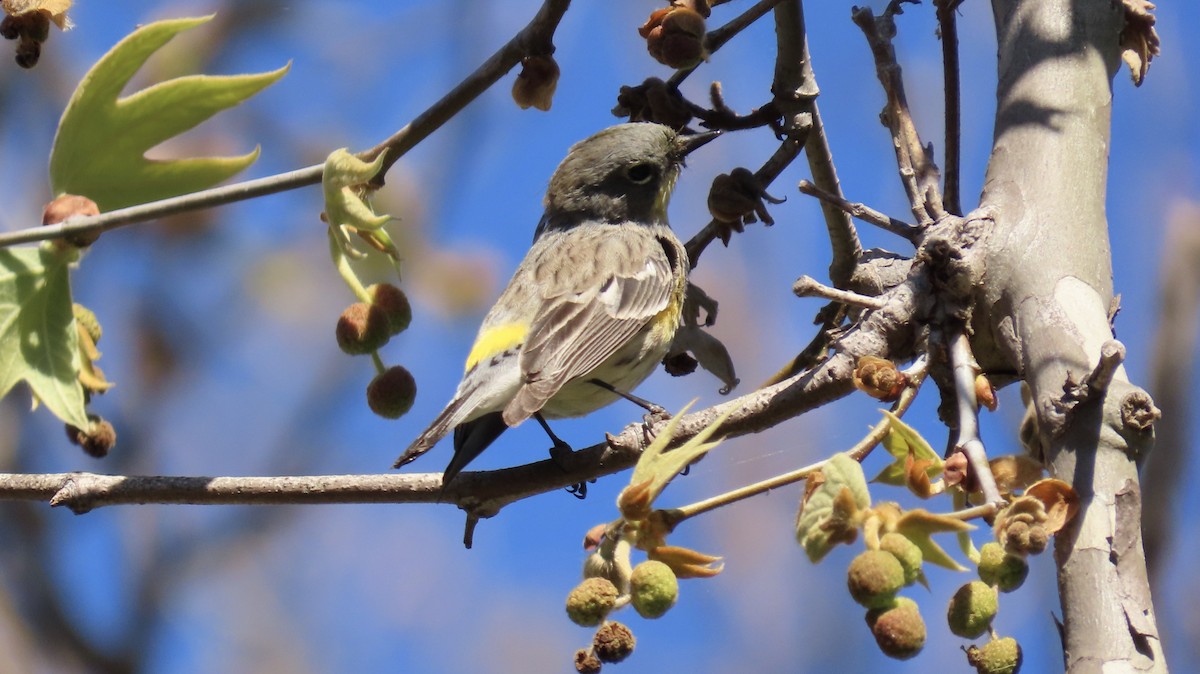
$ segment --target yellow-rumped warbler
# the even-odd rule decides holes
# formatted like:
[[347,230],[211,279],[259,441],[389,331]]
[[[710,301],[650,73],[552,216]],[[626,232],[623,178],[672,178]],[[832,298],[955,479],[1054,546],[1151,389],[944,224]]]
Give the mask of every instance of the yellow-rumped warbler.
[[398,468],[425,453],[453,428],[455,453],[442,478],[446,484],[506,429],[534,416],[553,418],[581,416],[609,404],[644,381],[667,352],[679,324],[689,269],[686,250],[667,224],[667,204],[686,154],[715,137],[715,133],[679,135],[666,126],[652,123],[629,123],[610,127],[573,146],[551,178],[534,242],[503,293],[484,319],[465,366],[465,373],[451,402],[395,463]]

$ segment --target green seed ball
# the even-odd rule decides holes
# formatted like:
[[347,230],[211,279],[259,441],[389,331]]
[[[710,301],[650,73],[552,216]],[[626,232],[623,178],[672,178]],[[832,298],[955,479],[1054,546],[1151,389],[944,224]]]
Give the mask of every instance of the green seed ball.
[[654,619],[662,616],[675,604],[678,597],[678,581],[672,569],[665,563],[655,560],[648,560],[637,565],[633,570],[630,581],[631,602],[638,614],[647,619]]
[[912,658],[921,651],[926,639],[926,627],[915,602],[909,598],[897,597],[888,606],[869,610],[866,619],[879,648],[887,656],[901,660]]
[[981,581],[972,581],[959,588],[950,601],[947,614],[948,625],[952,633],[963,638],[974,639],[984,634],[989,627],[998,609],[998,600],[996,591],[989,585]]
[[599,625],[613,608],[619,593],[616,587],[609,580],[602,578],[587,578],[569,593],[566,603],[566,610],[569,618],[575,623],[581,626],[588,627]]
[[978,572],[982,581],[990,585],[996,586],[1001,592],[1010,592],[1019,588],[1025,580],[1029,571],[1028,563],[1021,556],[1006,552],[998,542],[990,542],[981,547]]
[[920,548],[909,539],[901,534],[892,532],[884,535],[880,540],[880,550],[888,552],[895,556],[903,568],[905,580],[905,586],[911,585],[920,577],[923,560],[923,555]]
[[975,668],[979,674],[1017,674],[1024,659],[1019,644],[1011,636],[990,641],[982,647],[971,646],[967,652],[968,663]]
[[886,605],[905,584],[905,571],[901,564],[893,554],[880,550],[867,550],[856,557],[849,566],[847,583],[852,598],[861,605],[870,608]]

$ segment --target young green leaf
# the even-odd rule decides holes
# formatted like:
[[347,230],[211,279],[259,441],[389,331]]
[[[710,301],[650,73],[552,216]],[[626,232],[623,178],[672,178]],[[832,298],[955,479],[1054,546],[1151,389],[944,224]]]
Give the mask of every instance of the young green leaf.
[[941,474],[943,461],[918,432],[894,414],[885,410],[884,413],[889,422],[888,433],[882,443],[886,451],[896,459],[882,471],[871,481],[896,486],[907,485],[910,481],[910,468],[915,463],[923,468],[927,476],[932,478]]
[[[856,536],[861,517],[859,511],[870,507],[870,496],[865,478],[859,463],[844,452],[831,457],[809,481],[817,485],[806,493],[796,522],[796,534],[798,542],[804,547],[811,561],[818,562],[838,543],[852,541]],[[819,480],[813,480],[819,474]]]
[[281,78],[291,65],[272,72],[231,76],[194,75],[167,80],[122,98],[117,97],[143,63],[175,35],[211,20],[212,16],[160,21],[142,26],[118,43],[93,66],[77,87],[60,120],[50,158],[50,181],[55,195],[74,194],[90,197],[105,211],[205,189],[231,177],[254,162],[260,149],[241,156],[156,160],[147,159],[144,154],[153,147],[196,126],[222,110],[235,106]]
[[26,381],[35,397],[60,419],[79,428],[87,428],[89,424],[84,405],[84,392],[78,380],[78,334],[73,313],[68,274],[69,257],[48,247],[22,247],[0,249],[0,397],[6,395],[18,381]]
[[932,513],[922,509],[904,511],[896,524],[896,531],[904,535],[921,549],[925,561],[955,571],[963,571],[968,570],[947,554],[931,537],[936,533],[953,533],[971,531],[975,526],[956,518]]

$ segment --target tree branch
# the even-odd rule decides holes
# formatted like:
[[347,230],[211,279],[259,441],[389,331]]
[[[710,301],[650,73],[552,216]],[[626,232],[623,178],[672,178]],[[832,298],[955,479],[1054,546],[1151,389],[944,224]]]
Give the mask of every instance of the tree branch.
[[[387,170],[404,154],[439,128],[512,69],[532,49],[553,52],[552,37],[571,0],[546,0],[530,23],[452,90],[386,140],[359,155],[363,159],[372,160],[383,152],[387,155],[374,181],[380,185]],[[59,238],[68,235],[98,233],[121,226],[156,219],[185,212],[218,206],[317,184],[321,181],[323,165],[316,165],[284,173],[116,210],[94,216],[74,217],[58,224],[31,228],[0,234],[0,247]]]

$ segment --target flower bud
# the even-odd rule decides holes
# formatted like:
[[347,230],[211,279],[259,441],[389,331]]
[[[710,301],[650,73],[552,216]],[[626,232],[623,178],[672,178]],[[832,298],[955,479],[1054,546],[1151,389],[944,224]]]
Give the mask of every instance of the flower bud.
[[990,542],[981,547],[978,569],[979,576],[983,582],[996,587],[1003,592],[1010,592],[1020,587],[1026,579],[1029,569],[1028,564],[1023,557],[1005,551],[1003,547],[997,542]]
[[612,582],[604,578],[593,577],[585,579],[569,593],[566,603],[566,611],[571,621],[583,627],[590,627],[598,625],[602,622],[614,606],[618,595],[618,590]]
[[90,423],[87,431],[68,424],[65,426],[69,441],[81,447],[89,455],[95,458],[104,458],[116,444],[116,434],[115,429],[111,423],[94,414],[88,414]]
[[898,399],[907,385],[907,377],[903,372],[899,371],[892,361],[871,356],[863,356],[857,361],[855,370],[852,375],[855,386],[869,395],[884,402],[892,402]]
[[407,369],[401,366],[394,366],[375,376],[366,389],[368,405],[375,414],[388,419],[396,419],[408,412],[415,400],[416,388],[415,380]]
[[979,674],[1016,674],[1019,670],[1024,656],[1018,643],[1012,636],[990,641],[982,647],[971,646],[967,651],[968,664],[974,667]]
[[868,611],[866,619],[879,648],[886,655],[892,658],[902,660],[912,658],[920,652],[926,640],[926,627],[921,617],[916,602],[906,597],[897,597],[888,605]]
[[872,608],[888,604],[905,584],[905,571],[898,559],[890,553],[880,550],[867,550],[856,557],[848,567],[848,588],[853,599],[858,603],[868,608]]
[[974,639],[984,634],[989,627],[998,609],[997,593],[988,585],[981,581],[972,581],[959,588],[949,603],[947,615],[948,624],[952,633],[963,638]]
[[542,111],[550,111],[560,72],[559,66],[551,55],[526,56],[522,62],[522,69],[513,84],[512,97],[521,109],[536,108]]
[[371,353],[385,345],[389,339],[390,325],[389,317],[379,305],[358,302],[347,308],[340,316],[336,326],[335,333],[338,345],[345,354],[356,355]]
[[593,639],[593,650],[596,656],[601,662],[616,663],[620,662],[631,654],[636,644],[636,639],[628,627],[618,622],[607,622],[598,629]]
[[648,560],[637,565],[633,570],[630,580],[631,602],[638,614],[647,619],[654,619],[662,616],[674,605],[678,597],[678,582],[675,574],[668,565],[660,561]]

